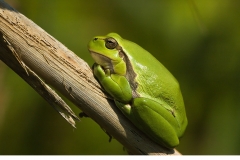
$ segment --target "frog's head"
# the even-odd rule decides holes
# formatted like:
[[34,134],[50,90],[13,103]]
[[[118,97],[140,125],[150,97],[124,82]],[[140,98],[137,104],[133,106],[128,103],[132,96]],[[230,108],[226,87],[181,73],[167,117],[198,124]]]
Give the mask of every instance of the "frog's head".
[[97,36],[95,37],[89,42],[88,47],[92,57],[96,63],[100,65],[105,70],[109,69],[111,73],[113,73],[121,75],[125,75],[126,71],[126,65],[123,59],[124,57],[121,46],[120,46],[118,42],[122,39],[118,34],[114,33],[111,33],[105,36]]

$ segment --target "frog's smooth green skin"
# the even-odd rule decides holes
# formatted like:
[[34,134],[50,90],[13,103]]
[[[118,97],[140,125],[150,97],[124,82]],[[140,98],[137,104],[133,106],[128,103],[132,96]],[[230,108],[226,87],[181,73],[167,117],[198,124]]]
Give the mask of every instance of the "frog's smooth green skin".
[[123,113],[127,117],[131,120],[133,124],[155,141],[160,144],[168,148],[175,148],[179,143],[179,139],[183,134],[187,125],[187,120],[182,96],[178,82],[168,70],[156,59],[147,51],[133,42],[124,39],[115,33],[111,33],[105,36],[98,36],[93,38],[89,43],[89,50],[93,58],[96,62],[93,67],[93,71],[95,76],[103,87],[114,99],[116,105]]

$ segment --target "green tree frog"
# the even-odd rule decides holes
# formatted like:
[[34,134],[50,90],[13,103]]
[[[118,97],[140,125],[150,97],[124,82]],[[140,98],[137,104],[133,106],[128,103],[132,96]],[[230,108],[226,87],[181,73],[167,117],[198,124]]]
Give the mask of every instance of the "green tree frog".
[[110,33],[105,36],[96,36],[90,41],[88,47],[91,55],[95,62],[93,66],[93,73],[106,92],[112,96],[116,105],[129,120],[138,128],[156,142],[168,148],[175,148],[179,143],[179,139],[183,134],[187,125],[187,121],[183,99],[178,82],[168,70],[155,58],[147,51],[138,45],[132,42],[122,38],[117,33]]

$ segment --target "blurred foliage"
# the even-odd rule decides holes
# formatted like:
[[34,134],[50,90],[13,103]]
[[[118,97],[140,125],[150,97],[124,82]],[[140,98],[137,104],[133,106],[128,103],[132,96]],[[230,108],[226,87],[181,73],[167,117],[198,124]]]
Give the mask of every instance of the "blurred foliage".
[[[32,20],[90,64],[94,63],[87,50],[87,43],[93,36],[106,34],[113,31],[118,33],[123,37],[137,43],[150,52],[156,57],[170,70],[180,83],[185,102],[189,124],[185,134],[177,148],[182,154],[240,154],[240,126],[239,122],[240,108],[239,98],[240,66],[240,0],[168,0],[135,0],[131,1],[93,0],[84,1],[74,0],[69,1],[65,0],[5,0],[24,15]],[[77,129],[72,128],[32,89],[12,71],[1,62],[0,69],[0,154],[75,154],[79,155],[126,154],[122,146],[114,139],[109,144],[108,137],[100,127],[89,118],[84,118],[77,125]],[[76,113],[81,112],[78,108],[70,104]]]

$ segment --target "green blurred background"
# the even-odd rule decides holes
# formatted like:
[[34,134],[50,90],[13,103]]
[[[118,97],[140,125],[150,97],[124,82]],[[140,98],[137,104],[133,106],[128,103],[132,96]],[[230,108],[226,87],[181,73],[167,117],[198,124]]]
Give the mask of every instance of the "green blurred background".
[[[10,4],[53,36],[91,65],[93,62],[87,50],[87,44],[93,36],[106,34],[113,31],[118,33],[123,37],[137,43],[150,52],[168,68],[178,80],[184,97],[189,124],[185,134],[177,148],[182,154],[240,154],[240,92],[239,77],[240,69],[240,0],[134,0],[130,1],[98,0],[89,0],[85,1],[75,0],[5,0]],[[0,154],[45,154],[107,155],[122,155],[127,154],[122,145],[114,139],[109,144],[108,137],[100,127],[90,118],[85,118],[77,124],[77,129],[74,129],[31,88],[11,70],[0,61]],[[80,112],[78,108],[70,104],[76,114]]]

